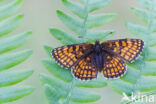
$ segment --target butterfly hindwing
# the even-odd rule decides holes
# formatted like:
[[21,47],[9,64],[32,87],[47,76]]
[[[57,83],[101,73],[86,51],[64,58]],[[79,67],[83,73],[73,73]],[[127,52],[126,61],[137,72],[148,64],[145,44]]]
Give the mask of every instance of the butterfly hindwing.
[[93,53],[90,54],[84,57],[80,60],[76,63],[78,64],[75,64],[72,68],[72,72],[75,77],[82,80],[89,80],[93,79],[97,77],[97,69],[95,63],[95,54]]
[[126,61],[131,62],[137,58],[140,54],[142,51],[144,44],[144,42],[142,40],[138,39],[119,39],[117,40],[111,40],[101,43],[103,45],[103,49],[109,52],[119,56],[120,57]]
[[104,61],[103,70],[104,77],[109,78],[118,78],[122,76],[126,71],[126,64],[125,63],[120,57],[112,55],[105,53],[103,53],[103,57]]
[[86,43],[82,43],[80,44],[76,44],[64,46],[57,48],[53,49],[52,51],[52,55],[58,64],[65,68],[70,68],[77,62],[79,58],[83,56],[85,53],[86,52],[90,49],[92,48],[93,44]]

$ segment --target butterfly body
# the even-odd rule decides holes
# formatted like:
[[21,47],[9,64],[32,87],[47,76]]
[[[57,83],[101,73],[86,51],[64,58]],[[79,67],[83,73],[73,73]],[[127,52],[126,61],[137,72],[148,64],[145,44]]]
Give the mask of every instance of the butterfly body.
[[90,80],[96,78],[97,78],[98,71],[99,72],[103,72],[105,78],[118,78],[123,75],[127,71],[125,61],[130,62],[134,61],[140,54],[142,51],[144,44],[144,43],[142,40],[138,39],[119,39],[117,40],[109,40],[101,43],[97,40],[94,44],[88,43],[84,43],[69,45],[56,48],[52,50],[52,55],[59,65],[60,65],[66,68],[71,68],[72,72],[74,76],[75,77],[82,80]]

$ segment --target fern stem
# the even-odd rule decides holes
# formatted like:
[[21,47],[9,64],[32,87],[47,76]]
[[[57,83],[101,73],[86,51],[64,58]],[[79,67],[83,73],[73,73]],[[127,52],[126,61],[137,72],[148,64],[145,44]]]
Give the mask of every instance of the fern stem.
[[74,77],[71,83],[70,82],[71,87],[66,98],[65,104],[69,104],[70,99],[72,91],[75,85],[75,79]]
[[[147,50],[143,52],[145,52],[143,56],[143,60],[141,61],[140,62],[140,70],[138,71],[140,71],[136,82],[134,86],[133,92],[135,96],[136,94],[137,89],[136,89],[138,85],[137,85],[140,80],[142,75],[142,71],[146,64],[145,61],[147,60],[148,54],[148,47],[149,47],[148,43],[149,39],[149,35],[151,35],[152,31],[152,25],[154,17],[153,18],[154,6],[156,4],[156,0],[153,0],[153,4],[152,2],[150,9],[149,13],[150,11],[148,19],[147,32],[146,37],[147,35],[146,42],[145,40],[146,44],[145,49],[143,50]],[[130,104],[129,102],[128,104]]]
[[82,32],[81,36],[87,35],[87,25],[86,25],[88,18],[88,8],[89,0],[86,0],[85,6],[84,10],[86,15],[85,16],[82,27]]

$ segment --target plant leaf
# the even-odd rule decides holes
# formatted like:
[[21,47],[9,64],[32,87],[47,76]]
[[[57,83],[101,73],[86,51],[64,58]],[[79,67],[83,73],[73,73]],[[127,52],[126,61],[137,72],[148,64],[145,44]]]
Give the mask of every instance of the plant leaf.
[[74,44],[75,42],[80,43],[80,40],[76,37],[72,35],[68,34],[68,33],[61,30],[60,29],[50,28],[49,32],[50,30],[50,32],[56,39],[61,41],[61,43],[65,45]]
[[33,32],[24,32],[26,33],[22,33],[11,37],[6,38],[2,40],[0,40],[0,54],[4,53],[5,52],[10,51],[19,47],[23,45],[30,37],[32,33]]
[[17,53],[12,53],[8,55],[6,55],[0,56],[0,71],[10,68],[18,64],[19,64],[25,60],[32,54],[32,50],[23,50],[25,51],[15,52]]
[[106,81],[105,81],[101,79],[97,79],[95,80],[88,81],[86,82],[87,81],[83,82],[85,81],[76,80],[75,86],[77,87],[81,87],[92,88],[102,88],[107,86],[107,85]]
[[[108,2],[109,4],[111,0],[95,0],[97,1],[93,0],[89,0],[88,6],[88,10],[89,12],[93,12],[94,11],[102,8],[108,4]],[[80,0],[85,3],[88,1],[86,0]]]
[[91,42],[95,42],[97,40],[104,41],[110,38],[115,34],[112,34],[116,31],[112,30],[97,30],[99,31],[95,30],[90,30],[88,31],[86,36],[84,36],[85,40],[83,41],[89,42],[87,41]]
[[0,73],[0,87],[9,86],[20,82],[26,79],[27,79],[31,74],[32,76],[33,70],[20,70],[18,71],[4,72]]
[[62,0],[63,3],[66,8],[67,8],[73,13],[79,17],[84,19],[85,18],[85,14],[86,14],[84,10],[84,7],[81,5],[77,3],[72,2],[68,0]]
[[81,30],[82,24],[83,23],[79,20],[75,18],[70,16],[63,12],[59,10],[57,10],[57,14],[59,18],[67,27],[78,35],[83,35],[81,34],[82,28]]
[[[52,87],[58,91],[57,94],[61,96],[62,98],[66,98],[68,95],[68,91],[70,90],[70,86],[64,82],[60,80],[55,80],[57,79],[44,74],[42,74],[41,73],[40,78],[43,84],[50,84],[51,86]],[[85,103],[89,102],[93,102],[99,100],[100,96],[95,93],[91,92],[90,92],[76,88],[75,88],[71,91],[71,95],[72,95],[70,99],[72,102]],[[81,96],[82,95],[84,96]]]
[[8,5],[2,6],[0,8],[0,20],[4,19],[12,15],[21,7],[23,0],[16,0],[12,1],[13,2],[6,4]]
[[143,26],[134,24],[128,22],[127,21],[126,26],[131,33],[136,35],[138,37],[144,40],[145,40],[147,33],[147,28]]
[[88,18],[87,22],[87,26],[90,30],[92,28],[101,26],[113,20],[115,16],[115,14],[95,14],[93,15],[89,15]]
[[51,58],[52,56],[51,52],[53,48],[53,47],[46,45],[44,45],[44,48],[47,53]]
[[73,78],[71,74],[71,72],[68,68],[66,71],[63,67],[62,69],[59,65],[58,66],[54,60],[44,59],[42,61],[43,64],[50,73],[56,77],[60,79],[65,81],[66,82],[70,82],[74,79]]
[[44,85],[44,90],[49,103],[50,104],[58,104],[59,102],[60,97],[57,93],[56,95],[57,91],[49,85],[47,84]]
[[34,89],[34,87],[28,86],[21,86],[19,87],[15,87],[5,88],[1,88],[0,91],[0,103],[4,103],[14,101],[28,95],[32,93]]
[[23,19],[23,15],[21,14],[19,14],[19,15],[8,18],[8,19],[1,22],[0,23],[0,36],[6,35],[7,34],[11,32],[20,24],[22,19]]
[[131,8],[134,13],[138,16],[139,16],[142,21],[146,23],[148,22],[148,13],[145,11],[141,9],[137,8]]

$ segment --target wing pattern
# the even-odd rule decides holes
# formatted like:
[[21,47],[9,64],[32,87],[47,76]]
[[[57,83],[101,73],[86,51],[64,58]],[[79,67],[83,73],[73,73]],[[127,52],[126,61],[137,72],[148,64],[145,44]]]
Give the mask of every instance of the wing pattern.
[[65,68],[71,68],[74,64],[74,63],[78,61],[78,59],[80,59],[88,50],[92,48],[93,44],[83,43],[79,44],[69,45],[53,49],[52,51],[52,55],[58,64]]
[[131,62],[137,58],[139,56],[143,49],[144,43],[142,40],[138,39],[120,39],[116,40],[110,40],[102,43],[103,47],[103,49],[109,52],[119,56],[120,57],[126,61]]

